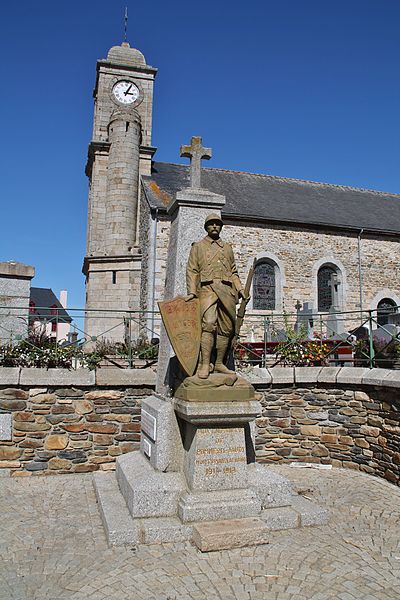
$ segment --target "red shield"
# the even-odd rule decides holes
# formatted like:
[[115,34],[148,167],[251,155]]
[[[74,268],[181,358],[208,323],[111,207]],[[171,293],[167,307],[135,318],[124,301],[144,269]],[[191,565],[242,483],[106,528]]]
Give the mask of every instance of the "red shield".
[[168,335],[170,342],[179,361],[185,372],[191,377],[194,373],[197,365],[200,349],[201,330],[200,313],[200,304],[197,298],[187,301],[181,295],[171,300],[159,302],[158,304],[164,325]]

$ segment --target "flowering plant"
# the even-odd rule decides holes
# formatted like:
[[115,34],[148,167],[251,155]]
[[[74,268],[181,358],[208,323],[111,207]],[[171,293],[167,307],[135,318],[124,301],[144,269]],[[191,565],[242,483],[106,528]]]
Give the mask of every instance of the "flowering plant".
[[55,343],[46,347],[39,347],[35,346],[26,340],[24,340],[15,345],[10,343],[0,346],[0,366],[14,367],[59,368],[71,369],[74,364],[87,367],[91,369],[95,368],[97,361],[93,361],[91,354],[86,354],[79,348],[73,345],[63,346]]
[[276,353],[279,362],[293,366],[307,366],[324,363],[330,351],[328,344],[320,340],[311,340],[305,339],[306,335],[306,329],[303,324],[296,329],[289,323],[288,315],[284,312],[284,326],[286,341],[281,343],[277,346]]
[[282,363],[294,366],[308,366],[318,364],[323,364],[329,354],[329,347],[326,343],[318,341],[297,340],[290,342],[282,342],[277,348],[276,354]]
[[58,342],[46,334],[45,329],[36,327],[29,327],[27,338],[15,343],[9,342],[0,346],[0,366],[10,367],[47,368],[64,368],[68,369],[78,366],[86,367],[93,370],[102,359],[94,353],[86,353],[78,346],[74,344],[68,344]]

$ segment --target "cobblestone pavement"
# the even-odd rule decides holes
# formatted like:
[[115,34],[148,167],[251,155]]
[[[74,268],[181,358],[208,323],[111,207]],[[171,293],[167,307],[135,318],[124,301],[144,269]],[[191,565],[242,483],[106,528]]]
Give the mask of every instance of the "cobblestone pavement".
[[272,533],[269,544],[251,548],[202,554],[189,544],[166,544],[159,546],[108,548],[97,508],[90,475],[19,478],[0,478],[0,600],[70,599],[75,600],[192,600],[197,599],[306,600],[399,599],[400,592],[400,489],[389,483],[355,471],[334,469],[330,472],[286,467],[273,468],[290,478],[305,496],[331,508],[330,525]]

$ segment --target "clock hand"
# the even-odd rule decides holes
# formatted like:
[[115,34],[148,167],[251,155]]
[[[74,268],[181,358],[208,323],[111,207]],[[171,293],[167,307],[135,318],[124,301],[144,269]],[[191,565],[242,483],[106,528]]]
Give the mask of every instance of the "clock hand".
[[134,94],[129,94],[130,89],[132,88],[132,84],[131,83],[129,87],[124,93],[125,97],[127,95],[132,95]]

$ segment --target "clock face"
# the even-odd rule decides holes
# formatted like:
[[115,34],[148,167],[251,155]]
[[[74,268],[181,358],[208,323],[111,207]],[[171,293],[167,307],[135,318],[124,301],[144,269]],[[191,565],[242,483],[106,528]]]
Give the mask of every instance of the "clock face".
[[130,81],[126,80],[121,80],[116,83],[113,87],[112,92],[116,100],[122,104],[127,105],[131,104],[137,100],[139,96],[139,89],[135,84]]

